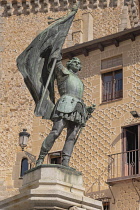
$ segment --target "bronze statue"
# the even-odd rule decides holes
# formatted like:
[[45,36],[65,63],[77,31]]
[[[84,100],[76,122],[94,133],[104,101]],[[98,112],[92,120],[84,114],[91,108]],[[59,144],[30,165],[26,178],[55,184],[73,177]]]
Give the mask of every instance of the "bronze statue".
[[71,156],[76,139],[76,136],[79,131],[85,124],[89,116],[94,109],[94,107],[95,106],[86,108],[86,107],[82,99],[84,88],[84,86],[82,82],[77,75],[77,72],[81,70],[81,63],[79,59],[74,57],[69,61],[67,63],[67,68],[66,68],[62,65],[61,61],[56,64],[55,73],[55,75],[57,82],[60,98],[57,102],[52,113],[51,120],[53,121],[53,125],[52,129],[50,133],[44,141],[42,145],[39,157],[36,164],[39,165],[43,163],[44,158],[48,153],[52,147],[55,141],[59,136],[64,128],[66,127],[67,129],[67,134],[65,143],[62,152],[62,165],[67,166],[69,165],[69,161]]
[[[53,126],[51,131],[42,144],[40,154],[36,163],[37,166],[42,164],[46,155],[48,154],[54,143],[65,127],[67,128],[67,135],[62,154],[62,165],[69,166],[69,162],[77,136],[81,129],[85,124],[87,120],[91,115],[95,108],[95,105],[90,107],[86,107],[82,99],[84,89],[84,85],[77,75],[77,72],[81,70],[81,63],[79,59],[74,57],[69,61],[67,63],[67,68],[64,67],[61,62],[61,50],[71,24],[77,11],[78,7],[74,7],[71,13],[66,16],[61,18],[51,25],[34,39],[32,42],[23,52],[17,59],[17,63],[18,67],[24,78],[24,80],[36,104],[35,112],[36,116],[41,116],[45,119],[49,119],[53,121]],[[54,82],[55,78],[57,80],[57,84],[60,98],[55,105],[54,88]]]

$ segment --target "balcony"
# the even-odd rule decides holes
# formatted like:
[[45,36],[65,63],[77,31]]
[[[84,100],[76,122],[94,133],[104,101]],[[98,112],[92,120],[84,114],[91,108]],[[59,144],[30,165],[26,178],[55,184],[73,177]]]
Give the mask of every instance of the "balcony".
[[119,181],[128,180],[134,178],[140,178],[140,149],[135,149],[137,150],[133,150],[120,153],[113,154],[108,156],[109,160],[108,169],[108,178],[107,183],[113,184],[114,183]]

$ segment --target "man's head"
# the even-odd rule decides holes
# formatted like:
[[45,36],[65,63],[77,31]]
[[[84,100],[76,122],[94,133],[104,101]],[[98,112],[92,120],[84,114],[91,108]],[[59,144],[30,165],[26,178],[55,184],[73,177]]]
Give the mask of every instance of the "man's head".
[[68,70],[71,70],[75,73],[81,70],[81,63],[79,59],[80,58],[74,57],[72,59],[67,62],[66,67],[67,65]]

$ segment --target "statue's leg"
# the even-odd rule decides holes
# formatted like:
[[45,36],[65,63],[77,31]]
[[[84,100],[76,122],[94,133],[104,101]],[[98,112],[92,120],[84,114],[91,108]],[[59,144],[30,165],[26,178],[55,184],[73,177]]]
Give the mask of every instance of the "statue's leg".
[[78,124],[72,123],[74,122],[69,122],[67,126],[67,135],[66,139],[62,152],[62,165],[67,166],[69,166],[69,163],[70,159],[74,146],[76,140],[76,136],[80,128],[80,125]]
[[51,132],[49,134],[45,139],[42,144],[41,151],[40,149],[40,154],[36,163],[36,166],[41,165],[43,162],[45,157],[51,149],[56,139],[58,138],[62,131],[65,126],[66,122],[62,119],[55,121],[52,128]]

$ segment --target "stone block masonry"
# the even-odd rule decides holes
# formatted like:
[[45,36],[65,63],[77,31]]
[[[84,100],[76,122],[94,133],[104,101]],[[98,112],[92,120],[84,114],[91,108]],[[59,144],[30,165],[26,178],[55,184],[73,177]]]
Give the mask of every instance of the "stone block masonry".
[[79,172],[69,167],[65,167],[60,165],[51,165],[43,165],[30,170],[24,175],[23,180],[23,185],[20,190],[20,194],[17,195],[2,201],[0,205],[0,209],[7,210],[19,210],[48,209],[61,209],[65,210],[69,209],[74,210],[102,210],[102,201],[96,201],[88,197],[84,196],[84,190],[83,185],[82,174]]
[[[10,16],[14,14],[20,15],[24,13],[28,14],[34,12],[32,13],[45,12],[51,12],[49,11],[57,12],[61,10],[65,10],[64,11],[72,7],[78,0],[52,0],[41,0],[43,1],[37,0],[28,0],[24,1],[24,2],[20,0],[18,2],[17,0],[13,2],[12,0],[4,0],[6,1],[2,1],[2,5],[4,5],[7,16]],[[127,5],[131,4],[131,0],[122,0],[124,1],[116,0],[82,0],[84,1],[80,1],[80,9],[92,9],[101,8],[101,9],[109,7],[116,7],[120,5],[120,2],[124,4],[122,5]]]

